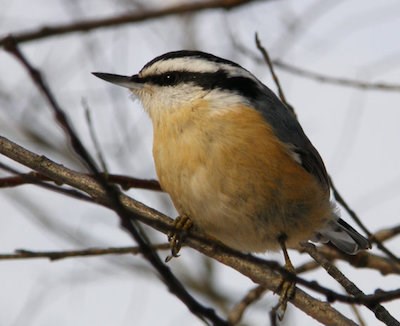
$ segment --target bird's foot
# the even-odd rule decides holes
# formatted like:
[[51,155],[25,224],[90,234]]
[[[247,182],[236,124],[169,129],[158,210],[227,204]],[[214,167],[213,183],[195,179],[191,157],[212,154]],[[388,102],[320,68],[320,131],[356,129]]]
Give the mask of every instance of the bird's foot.
[[[273,309],[277,315],[280,321],[283,319],[287,306],[288,301],[292,299],[295,293],[296,285],[295,281],[287,279],[286,275],[282,275],[282,280],[279,286],[278,285],[277,291],[280,295],[279,301],[277,305]],[[286,246],[286,236],[282,236],[278,238],[278,240],[284,253],[285,263],[284,267],[287,272],[295,275],[295,269],[292,264],[289,257]]]
[[[296,283],[294,281],[290,281],[283,278],[277,290],[277,292],[280,296],[278,304],[274,307],[274,309],[280,321],[281,320],[282,320],[284,316],[287,306],[288,301],[294,297],[296,287]],[[293,266],[289,267],[285,264],[285,268],[288,272],[295,273]]]
[[176,218],[174,222],[174,226],[175,230],[168,233],[168,240],[170,244],[171,251],[171,255],[167,256],[165,261],[168,262],[175,257],[179,257],[179,252],[182,246],[182,244],[187,233],[189,231],[193,224],[189,217],[185,215],[181,215]]

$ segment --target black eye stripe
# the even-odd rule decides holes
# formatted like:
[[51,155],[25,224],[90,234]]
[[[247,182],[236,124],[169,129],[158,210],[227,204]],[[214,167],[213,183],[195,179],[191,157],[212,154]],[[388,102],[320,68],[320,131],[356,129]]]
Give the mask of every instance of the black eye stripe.
[[218,89],[225,90],[229,90],[245,96],[254,99],[263,94],[263,88],[254,79],[241,76],[229,76],[224,70],[219,70],[219,71],[207,73],[182,71],[172,71],[156,75],[148,76],[140,78],[140,82],[148,83],[160,86],[174,86],[180,84],[187,83],[198,86],[206,90]]
[[173,71],[155,75],[149,76],[141,78],[143,82],[147,82],[153,84],[161,86],[171,86],[176,85],[180,83],[185,83],[197,80],[200,77],[205,78],[209,78],[210,73],[197,73],[181,71]]

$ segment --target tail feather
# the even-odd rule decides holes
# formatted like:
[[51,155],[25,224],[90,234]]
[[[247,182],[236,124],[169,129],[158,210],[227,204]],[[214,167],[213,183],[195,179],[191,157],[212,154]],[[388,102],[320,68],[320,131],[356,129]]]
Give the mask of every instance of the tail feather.
[[316,235],[316,240],[323,243],[331,242],[335,246],[342,251],[348,254],[353,255],[357,253],[358,251],[371,248],[370,242],[347,223],[343,219],[338,218],[329,222],[327,226],[319,231]]

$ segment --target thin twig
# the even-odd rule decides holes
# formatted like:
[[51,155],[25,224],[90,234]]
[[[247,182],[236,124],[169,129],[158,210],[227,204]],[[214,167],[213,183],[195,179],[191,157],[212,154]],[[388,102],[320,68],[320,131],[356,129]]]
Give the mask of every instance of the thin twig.
[[310,79],[324,83],[327,83],[339,86],[346,87],[350,87],[357,88],[363,90],[392,91],[400,92],[400,85],[391,83],[383,82],[368,82],[349,78],[337,77],[327,75],[304,69],[284,62],[280,60],[272,60],[273,64],[277,67],[285,71],[298,76],[301,77]]
[[358,323],[359,326],[366,326],[366,324],[361,314],[359,307],[353,304],[351,304],[350,307],[357,319]]
[[231,324],[234,325],[238,324],[241,320],[244,313],[248,307],[260,299],[264,294],[267,290],[264,286],[260,285],[250,290],[240,302],[236,304],[230,312],[228,316],[228,319]]
[[283,91],[282,86],[281,88],[280,82],[274,70],[274,68],[269,55],[265,48],[262,45],[258,37],[258,36],[257,32],[255,35],[255,39],[256,45],[259,50],[262,54],[264,59],[268,66],[274,81],[278,90],[279,98],[281,99],[282,103],[288,107],[288,109],[294,113],[294,108],[288,103]]
[[[184,4],[179,4],[162,9],[157,9],[138,12],[134,12],[110,17],[87,20],[64,24],[49,26],[45,26],[35,30],[17,33],[14,34],[13,37],[16,43],[21,43],[66,34],[78,32],[88,32],[96,29],[141,22],[168,16],[199,12],[212,9],[221,9],[228,10],[248,4],[252,2],[261,1],[259,0],[213,0],[211,1],[202,1]],[[7,41],[7,37],[0,38],[0,46],[6,46]]]
[[[135,247],[129,246],[131,247],[98,248],[93,248],[78,250],[50,251],[36,251],[21,249],[17,249],[15,253],[7,254],[0,254],[0,260],[33,259],[42,258],[46,258],[52,261],[68,258],[79,257],[87,257],[100,256],[114,254],[141,254],[139,247]],[[170,245],[167,242],[163,244],[153,244],[152,247],[155,250],[166,250],[170,249]]]
[[[367,91],[381,91],[400,92],[400,84],[396,84],[387,82],[370,82],[354,79],[342,77],[337,77],[308,70],[283,61],[279,59],[270,59],[273,66],[279,69],[299,77],[305,78],[327,84],[331,84],[343,87],[350,87]],[[251,51],[242,45],[237,43],[232,36],[232,41],[237,49],[242,53],[251,58],[258,63],[265,63],[265,58],[262,59]]]
[[399,235],[400,233],[400,225],[397,225],[395,226],[383,229],[376,232],[372,235],[373,239],[383,242],[391,239],[394,237]]
[[[138,188],[147,190],[158,191],[162,191],[159,183],[157,180],[147,179],[140,179],[128,176],[122,175],[111,174],[107,175],[104,174],[108,181],[112,183],[118,184],[122,189],[127,190],[131,188]],[[29,173],[15,173],[18,175],[15,176],[0,178],[0,188],[14,187],[27,184],[39,184],[43,182],[48,181],[55,182],[42,174],[33,171]],[[91,174],[86,174],[88,176],[94,176]]]
[[396,262],[385,257],[382,257],[366,251],[361,251],[355,255],[351,256],[338,251],[336,248],[326,246],[322,246],[318,248],[318,252],[331,261],[338,259],[348,262],[351,265],[357,268],[369,268],[378,271],[383,275],[396,274],[400,274],[400,264],[396,263]]
[[108,174],[108,170],[106,162],[101,150],[100,145],[97,138],[94,127],[89,106],[85,99],[82,99],[82,105],[85,111],[85,114],[86,120],[91,138],[96,151],[96,155],[100,163],[102,169],[106,175],[107,176]]
[[18,184],[35,184],[45,189],[59,193],[77,199],[89,202],[93,202],[92,198],[91,198],[85,194],[74,189],[67,189],[60,186],[62,185],[54,185],[44,182],[36,177],[36,173],[28,173],[24,174],[19,172],[15,169],[7,165],[0,161],[0,169],[7,171],[11,173],[16,174],[16,176],[0,179],[0,188],[5,187],[11,187],[15,185],[14,180],[18,180]]

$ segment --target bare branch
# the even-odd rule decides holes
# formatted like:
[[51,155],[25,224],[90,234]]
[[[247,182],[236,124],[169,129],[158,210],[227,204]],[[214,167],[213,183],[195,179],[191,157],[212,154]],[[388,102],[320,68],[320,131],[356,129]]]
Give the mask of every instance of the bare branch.
[[255,39],[256,45],[260,52],[262,53],[264,60],[268,66],[274,81],[278,90],[279,97],[284,105],[285,105],[294,113],[295,113],[293,107],[288,103],[281,86],[278,78],[274,70],[274,68],[269,55],[265,48],[262,45],[258,37],[258,36],[257,32],[255,35]]
[[267,290],[265,287],[261,286],[257,286],[249,291],[246,295],[239,303],[235,305],[231,311],[228,316],[228,320],[234,325],[239,323],[242,318],[243,315],[247,308],[262,297]]
[[19,172],[13,168],[7,165],[0,161],[0,169],[10,172],[17,175],[16,176],[0,179],[0,188],[7,187],[13,187],[17,185],[26,184],[35,184],[45,189],[60,193],[73,198],[89,202],[93,202],[91,198],[81,192],[74,189],[67,189],[58,184],[54,185],[44,182],[36,177],[36,173],[34,172],[23,174]]
[[[306,252],[318,262],[339,284],[341,284],[348,293],[354,295],[355,297],[364,296],[366,295],[352,282],[337,268],[332,264],[324,257],[320,254],[319,254],[314,245],[308,243],[303,246],[305,252]],[[368,302],[368,301],[363,304],[374,312],[377,319],[381,321],[387,325],[400,325],[400,324],[383,306],[376,302]]]
[[[87,32],[96,29],[122,25],[126,24],[142,22],[149,20],[158,18],[197,12],[213,9],[221,9],[228,10],[248,4],[252,2],[261,1],[259,0],[214,0],[212,1],[204,1],[185,4],[180,4],[162,9],[158,9],[139,12],[135,12],[127,14],[105,18],[81,21],[72,23],[49,26],[42,27],[36,30],[18,33],[16,33],[13,37],[16,43],[20,43],[66,34],[78,32]],[[7,37],[0,38],[0,46],[6,46],[7,41]]]
[[[370,91],[387,91],[400,92],[400,84],[391,83],[387,82],[370,82],[354,79],[342,77],[336,77],[321,73],[308,70],[283,61],[279,59],[270,59],[271,63],[277,68],[294,75],[323,83],[336,85],[343,87],[350,87],[363,90]],[[251,51],[240,44],[238,44],[232,37],[232,40],[235,46],[240,52],[245,54],[250,57],[256,62],[261,63],[265,63],[265,58],[261,59]]]
[[[162,191],[161,187],[157,180],[147,179],[140,179],[128,176],[112,174],[108,175],[104,174],[100,174],[107,178],[108,181],[112,183],[118,184],[122,189],[127,190],[131,188],[137,188],[155,191]],[[43,175],[34,171],[26,174],[19,173],[15,176],[10,177],[0,178],[0,188],[14,187],[26,184],[40,184],[45,181],[54,181]],[[85,174],[88,176],[94,177],[94,175],[90,174]]]
[[[292,274],[275,262],[263,260],[252,256],[243,254],[221,246],[197,234],[188,234],[186,241],[189,246],[233,268],[252,279],[256,283],[266,286],[270,290],[275,291],[281,282],[280,274],[289,279],[326,295],[330,301],[335,300],[350,303],[382,302],[395,299],[400,296],[400,291],[388,291],[377,294],[354,297],[345,296],[312,282],[307,281]],[[59,182],[64,183],[86,192],[97,202],[107,207],[110,205],[110,200],[103,188],[94,179],[70,170],[42,156],[32,153],[0,136],[0,153],[49,177]],[[125,208],[141,221],[164,233],[174,229],[172,219],[120,193],[120,201]],[[321,316],[315,310],[319,304],[311,297],[301,292],[296,292],[301,294],[292,299],[295,305],[318,320],[331,317],[339,312],[330,307],[328,315]],[[318,306],[324,311],[329,308]],[[272,272],[276,270],[279,274]]]
[[327,75],[308,70],[289,64],[277,59],[272,61],[275,66],[285,71],[298,76],[301,77],[310,79],[324,83],[327,83],[339,86],[346,87],[350,87],[357,88],[363,90],[393,91],[400,92],[400,85],[384,82],[368,82],[349,78],[337,77]]
[[[77,257],[87,257],[100,256],[114,254],[132,254],[136,255],[141,253],[139,247],[134,247],[129,247],[101,248],[92,248],[80,250],[51,251],[34,251],[21,249],[17,249],[16,253],[10,254],[0,254],[0,260],[30,259],[46,258],[52,261],[68,258]],[[152,246],[154,250],[168,250],[170,247],[168,243],[167,244],[153,244]]]
[[206,307],[197,301],[187,290],[160,258],[156,251],[151,246],[151,244],[141,227],[137,222],[135,216],[124,207],[119,196],[122,193],[112,184],[108,183],[107,179],[100,173],[96,163],[84,146],[69,122],[66,115],[57,102],[50,89],[45,82],[39,70],[35,69],[28,61],[19,49],[15,41],[12,37],[8,37],[5,44],[5,49],[17,58],[27,71],[35,84],[42,93],[49,103],[57,121],[64,131],[78,157],[82,159],[92,173],[94,174],[99,186],[103,191],[108,201],[109,207],[119,216],[121,224],[130,234],[137,243],[143,256],[157,271],[170,292],[180,299],[193,314],[206,323],[211,322],[215,325],[228,325],[228,322],[220,318],[212,308]]
[[338,259],[346,261],[351,265],[358,268],[368,268],[373,269],[379,271],[382,275],[395,274],[400,274],[400,264],[393,261],[384,257],[379,256],[369,252],[362,251],[352,256],[344,254],[333,248],[326,246],[322,246],[318,248],[318,252],[331,261]]

